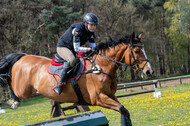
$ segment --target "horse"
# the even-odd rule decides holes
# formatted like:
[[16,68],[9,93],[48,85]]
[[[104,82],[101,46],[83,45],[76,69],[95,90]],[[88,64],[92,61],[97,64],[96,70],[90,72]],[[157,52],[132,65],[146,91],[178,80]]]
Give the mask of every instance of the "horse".
[[[131,67],[138,72],[147,75],[153,75],[153,70],[145,52],[144,45],[141,40],[142,36],[142,33],[136,36],[133,31],[132,35],[122,38],[118,39],[111,39],[105,43],[101,43],[97,45],[92,55],[93,64],[90,60],[85,58],[85,71],[91,70],[94,64],[100,67],[102,72],[98,73],[91,73],[83,74],[77,82],[80,88],[84,101],[88,104],[95,106],[99,106],[117,111],[121,114],[121,126],[132,126],[129,111],[120,103],[115,95],[117,88],[117,82],[115,77],[117,69],[122,65]],[[20,53],[14,53],[10,54],[0,61],[0,74],[11,73],[10,83],[9,84],[13,94],[18,98],[17,103],[19,103],[21,99],[26,99],[30,97],[34,93],[40,94],[44,96],[57,102],[66,103],[75,103],[79,100],[70,82],[66,82],[64,89],[60,95],[56,94],[52,89],[57,83],[55,79],[59,80],[59,77],[54,77],[47,72],[51,61],[51,59],[41,56],[24,54]],[[5,61],[9,63],[5,65]]]

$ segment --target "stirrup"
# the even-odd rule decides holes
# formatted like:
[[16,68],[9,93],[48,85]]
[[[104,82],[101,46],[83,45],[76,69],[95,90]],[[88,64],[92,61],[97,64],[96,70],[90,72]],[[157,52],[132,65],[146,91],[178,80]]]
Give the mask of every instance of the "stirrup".
[[64,87],[64,83],[60,84],[55,85],[55,87],[53,89],[54,92],[60,95],[62,92]]

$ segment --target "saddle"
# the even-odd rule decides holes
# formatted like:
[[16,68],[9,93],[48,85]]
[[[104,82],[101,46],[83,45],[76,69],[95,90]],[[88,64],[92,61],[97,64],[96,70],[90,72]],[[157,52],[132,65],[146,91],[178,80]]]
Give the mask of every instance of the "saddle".
[[[81,76],[81,75],[84,71],[85,65],[84,59],[80,56],[84,55],[80,53],[79,55],[78,53],[78,56],[75,66],[70,69],[67,73],[69,77],[66,81],[79,80]],[[66,60],[62,59],[62,57],[58,55],[60,54],[55,54],[55,58],[53,58],[49,67],[48,72],[49,74],[59,76],[57,77],[61,78],[61,75],[64,68],[63,65],[65,61],[66,63]]]

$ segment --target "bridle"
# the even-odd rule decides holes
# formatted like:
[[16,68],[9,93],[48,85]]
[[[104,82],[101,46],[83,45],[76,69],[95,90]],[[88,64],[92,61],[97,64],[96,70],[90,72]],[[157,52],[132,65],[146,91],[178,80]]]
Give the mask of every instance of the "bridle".
[[[104,55],[99,53],[95,50],[94,50],[86,57],[89,57],[90,56],[90,57],[90,58],[86,58],[92,63],[93,67],[97,67],[96,66],[93,60],[92,61],[92,56],[91,56],[90,55],[94,54],[95,53],[115,63],[118,68],[120,68],[119,65],[121,65],[125,67],[124,71],[126,71],[127,67],[129,67],[136,71],[140,71],[142,74],[142,72],[144,69],[146,65],[149,61],[147,57],[145,55],[145,59],[136,59],[133,53],[132,49],[133,47],[144,47],[144,45],[142,44],[132,44],[128,43],[129,51],[130,65],[129,65],[124,62],[125,63],[109,58]],[[138,64],[139,61],[146,61],[146,62],[142,68],[141,70]],[[113,81],[115,77],[113,77],[109,74],[102,71],[103,70],[98,70],[102,73],[108,76],[109,76]],[[90,70],[85,72],[83,73],[92,73],[93,71],[94,70]],[[131,60],[132,62],[132,58],[134,62],[132,66]],[[137,69],[134,68],[136,65]],[[142,52],[145,49],[143,48]]]
[[[125,67],[125,68],[124,72],[128,66],[129,67],[136,71],[141,71],[141,73],[144,69],[146,65],[149,61],[147,57],[144,58],[146,59],[136,59],[133,53],[132,48],[133,47],[144,47],[144,45],[140,44],[132,44],[131,46],[130,42],[128,45],[129,49],[129,56],[130,60],[129,58],[130,62],[130,65],[129,65],[124,62],[125,63],[118,61],[117,61],[113,59],[107,57],[103,55],[98,53],[98,55],[99,55],[107,59],[108,59],[116,64],[117,67],[119,67],[118,63],[119,64]],[[142,69],[139,68],[138,61],[146,61],[146,62],[142,68]],[[131,60],[132,62],[132,58],[134,60],[134,64],[132,66]],[[134,69],[135,65],[137,68],[137,70]]]
[[[145,46],[142,44],[131,44],[133,45],[129,44],[128,43],[129,47],[129,52],[130,50],[129,54],[130,62],[130,66],[133,66],[133,70],[137,71],[141,71],[141,74],[144,69],[146,65],[149,61],[147,57],[145,55],[145,59],[136,59],[134,56],[133,52],[131,48],[136,47],[143,47]],[[143,69],[140,69],[138,63],[136,63],[140,61],[146,61],[146,62],[142,68]],[[130,58],[132,57],[134,61],[134,65],[131,64],[132,59]],[[137,68],[137,70],[134,69],[134,66],[138,67]],[[143,50],[141,49],[143,51],[144,51],[144,47]]]

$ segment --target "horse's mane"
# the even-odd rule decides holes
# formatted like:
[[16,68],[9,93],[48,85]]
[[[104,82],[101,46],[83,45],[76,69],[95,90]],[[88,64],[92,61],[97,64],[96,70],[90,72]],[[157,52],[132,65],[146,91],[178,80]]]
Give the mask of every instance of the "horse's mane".
[[126,35],[125,37],[117,39],[113,39],[110,37],[108,41],[106,43],[104,42],[100,42],[95,48],[96,51],[103,50],[101,49],[106,49],[110,47],[113,47],[121,43],[126,43],[130,41],[130,37],[132,37],[130,35]]
[[[101,42],[96,46],[94,50],[98,52],[100,50],[106,49],[110,47],[113,47],[121,43],[129,43],[131,38],[131,35],[126,35],[125,37],[118,39],[113,39],[110,37],[108,41],[106,43],[102,42]],[[140,39],[138,39],[138,35],[137,34],[133,41],[133,44],[142,43]]]

